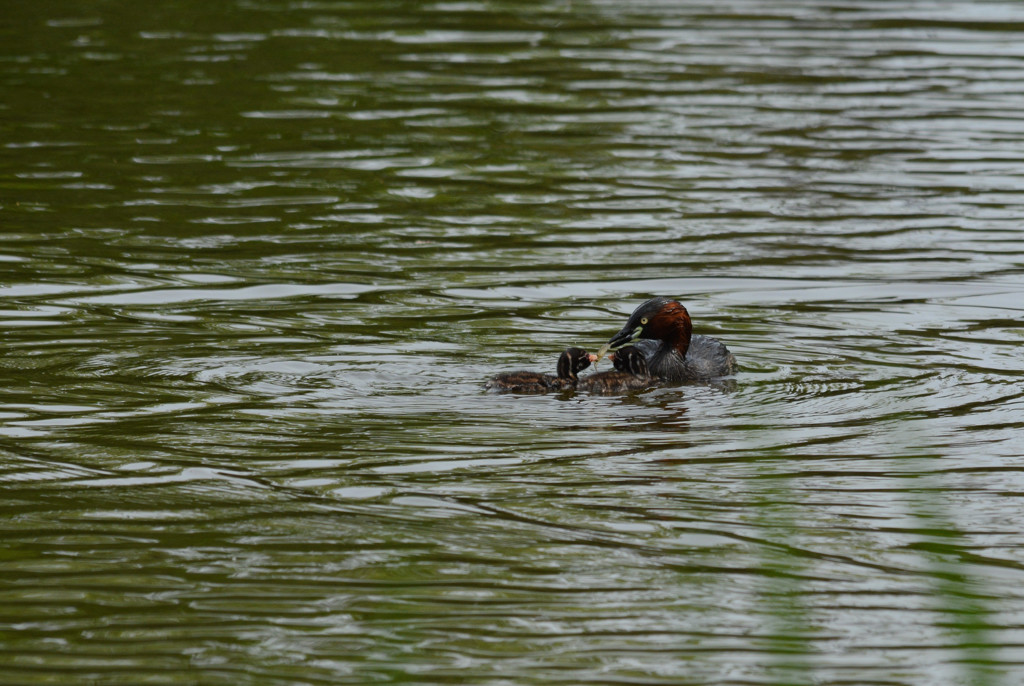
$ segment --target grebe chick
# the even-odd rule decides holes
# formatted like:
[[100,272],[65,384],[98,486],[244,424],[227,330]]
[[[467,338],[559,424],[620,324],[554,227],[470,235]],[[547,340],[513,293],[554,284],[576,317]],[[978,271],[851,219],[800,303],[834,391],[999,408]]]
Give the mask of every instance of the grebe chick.
[[656,297],[640,305],[632,314],[624,327],[604,345],[598,354],[598,358],[608,350],[619,350],[629,345],[643,352],[651,375],[659,379],[673,382],[709,379],[736,373],[736,359],[719,340],[708,336],[692,335],[692,324],[687,309],[678,302],[665,297]]
[[642,351],[630,345],[611,356],[616,371],[599,372],[580,379],[577,384],[577,390],[586,391],[597,394],[607,395],[627,393],[648,388],[652,386],[654,382],[648,371],[646,360]]
[[578,373],[589,366],[597,357],[580,348],[570,347],[559,356],[557,367],[557,376],[531,371],[520,371],[498,374],[485,383],[485,389],[496,392],[508,393],[537,394],[566,389],[574,387],[578,379]]

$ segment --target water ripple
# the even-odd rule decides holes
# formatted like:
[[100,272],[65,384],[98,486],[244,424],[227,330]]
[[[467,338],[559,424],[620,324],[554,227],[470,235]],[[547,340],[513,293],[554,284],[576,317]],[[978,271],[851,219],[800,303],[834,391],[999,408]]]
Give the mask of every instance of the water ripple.
[[[231,10],[170,3],[151,13],[8,11],[0,70],[6,127],[0,175],[3,406],[0,410],[4,620],[14,628],[0,655],[13,681],[93,680],[366,683],[370,681],[632,683],[1011,683],[1021,657],[1020,438],[1024,420],[1019,218],[1024,192],[1017,151],[1024,94],[1024,13],[1016,3],[809,2],[510,4],[496,3],[269,3],[245,0]],[[734,380],[616,396],[489,396],[480,386],[495,371],[553,368],[560,349],[603,344],[641,300],[657,293],[683,299],[699,332],[724,339],[741,364]]]

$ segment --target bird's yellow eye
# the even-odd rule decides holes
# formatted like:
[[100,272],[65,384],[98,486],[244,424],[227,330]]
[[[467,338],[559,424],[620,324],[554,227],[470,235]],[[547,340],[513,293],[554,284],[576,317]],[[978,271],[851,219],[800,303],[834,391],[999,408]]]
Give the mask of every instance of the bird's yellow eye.
[[648,318],[645,317],[641,319],[641,323],[642,325],[646,325],[648,322]]

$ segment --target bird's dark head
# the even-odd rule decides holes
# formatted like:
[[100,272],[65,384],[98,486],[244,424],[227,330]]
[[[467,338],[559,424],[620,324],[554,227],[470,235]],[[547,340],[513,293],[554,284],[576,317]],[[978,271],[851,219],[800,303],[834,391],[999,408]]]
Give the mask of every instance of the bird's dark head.
[[614,368],[618,371],[629,373],[635,376],[646,377],[649,375],[646,359],[642,351],[631,345],[629,345],[614,353],[613,358],[613,362]]
[[570,347],[559,356],[557,370],[558,378],[576,380],[579,372],[589,367],[591,363],[597,357],[578,347]]
[[598,354],[599,358],[609,351],[616,351],[632,344],[639,339],[651,339],[661,341],[685,355],[692,332],[692,324],[687,310],[680,302],[664,297],[657,297],[649,300],[639,306],[632,314],[624,327],[603,346]]

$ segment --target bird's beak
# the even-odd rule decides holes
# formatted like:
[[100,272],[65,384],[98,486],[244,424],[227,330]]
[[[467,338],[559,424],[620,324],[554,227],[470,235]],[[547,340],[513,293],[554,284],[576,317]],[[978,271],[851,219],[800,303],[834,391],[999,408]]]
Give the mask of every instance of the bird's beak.
[[597,354],[598,359],[602,358],[609,352],[618,350],[622,348],[633,344],[641,335],[643,328],[642,326],[637,326],[632,329],[627,325],[600,348]]

